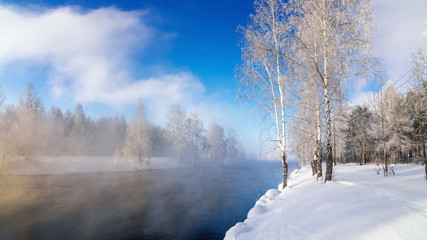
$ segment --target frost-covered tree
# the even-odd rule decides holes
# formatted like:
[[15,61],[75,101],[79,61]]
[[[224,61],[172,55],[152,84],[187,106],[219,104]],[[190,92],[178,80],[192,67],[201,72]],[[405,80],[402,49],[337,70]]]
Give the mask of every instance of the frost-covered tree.
[[141,99],[139,99],[134,111],[131,122],[129,124],[127,130],[126,138],[122,150],[123,157],[128,160],[133,162],[137,162],[140,164],[144,163],[148,165],[152,152],[151,131],[152,127],[147,120],[146,117],[145,109],[142,103]]
[[194,165],[196,165],[199,160],[203,145],[206,140],[205,137],[205,130],[203,124],[203,123],[199,118],[197,113],[193,112],[187,120],[187,125],[189,142],[191,143],[190,149],[193,153],[194,157]]
[[60,155],[66,153],[66,139],[64,135],[64,116],[62,112],[59,107],[52,107],[47,114],[45,121],[45,125],[44,130],[48,147],[45,151],[46,151],[46,155]]
[[153,126],[151,138],[152,143],[153,147],[153,156],[171,156],[172,154],[176,154],[173,149],[173,143],[171,142],[168,130],[159,126]]
[[392,123],[393,137],[391,138],[395,139],[395,149],[393,159],[395,165],[399,159],[401,163],[403,160],[403,155],[407,155],[409,150],[412,148],[413,143],[411,137],[411,133],[414,131],[413,126],[413,118],[410,114],[409,106],[406,100],[403,95],[399,94],[398,100],[393,107],[393,114],[394,118]]
[[289,104],[288,97],[291,88],[292,78],[292,67],[290,60],[292,40],[292,29],[287,20],[290,15],[291,17],[292,8],[281,1],[277,0],[257,0],[255,3],[255,14],[250,16],[250,22],[248,26],[241,28],[243,33],[242,50],[242,57],[243,63],[237,70],[237,76],[240,88],[239,93],[240,98],[256,104],[263,114],[265,114],[267,122],[273,126],[275,138],[273,140],[277,145],[280,150],[280,156],[283,167],[283,188],[287,187],[287,179],[288,169],[286,147],[286,112]]
[[[290,90],[295,82],[310,81],[312,86],[316,91],[321,90],[322,100],[317,102],[315,109],[319,109],[323,102],[323,113],[325,128],[326,161],[327,165],[325,181],[332,180],[333,157],[332,146],[332,101],[341,93],[342,85],[350,80],[358,80],[370,73],[372,59],[371,54],[372,8],[369,0],[342,1],[328,0],[292,0],[285,3],[277,0],[255,1],[256,14],[251,16],[251,23],[244,31],[244,38],[242,50],[243,64],[239,70],[239,78],[242,87],[241,96],[256,103],[272,117],[278,137],[275,141],[279,143],[284,161],[284,169],[286,169],[286,128],[285,114],[287,106],[292,102],[288,99]],[[316,156],[321,154],[318,147]],[[317,138],[317,146],[322,146]],[[284,188],[287,182],[284,176]]]
[[230,160],[234,160],[240,157],[244,152],[242,145],[238,140],[236,131],[232,128],[231,128],[227,130],[226,139],[226,143],[225,141],[226,147],[226,151],[227,159]]
[[12,145],[15,150],[15,154],[18,155],[27,157],[36,155],[38,152],[40,143],[42,143],[43,139],[40,139],[40,130],[39,126],[41,117],[44,112],[44,109],[41,102],[39,97],[35,89],[31,83],[29,83],[24,93],[20,97],[18,106],[17,110],[18,120],[14,125],[11,130],[10,129],[13,143]]
[[72,119],[70,133],[70,139],[72,143],[72,144],[69,145],[70,150],[69,151],[74,154],[80,155],[84,153],[85,149],[84,148],[88,146],[87,137],[89,137],[89,119],[87,119],[85,114],[84,111],[83,106],[81,103],[77,103],[74,108],[74,110],[72,114]]
[[177,151],[179,160],[183,162],[185,155],[186,151],[185,151],[188,144],[188,123],[185,111],[181,109],[180,105],[174,105],[171,110],[171,115],[169,116],[169,120],[167,124],[168,133],[168,137],[172,143],[175,150]]
[[369,72],[371,60],[370,49],[371,49],[372,13],[372,8],[369,0],[342,1],[330,0],[297,0],[291,1],[298,7],[294,8],[299,10],[295,24],[296,25],[295,38],[297,39],[299,56],[303,58],[302,62],[309,72],[314,72],[319,85],[322,89],[323,95],[324,114],[326,131],[325,135],[326,145],[326,170],[325,181],[330,181],[332,178],[333,158],[332,147],[332,132],[331,101],[338,90],[340,90],[344,82],[361,76],[365,72]]
[[206,141],[209,147],[208,150],[208,158],[214,163],[223,163],[225,159],[227,156],[226,139],[224,131],[225,130],[214,121],[212,121],[209,125],[207,130]]
[[403,97],[396,89],[391,81],[388,81],[380,91],[379,93],[374,96],[373,111],[374,114],[371,134],[376,140],[376,149],[377,155],[381,158],[384,165],[384,174],[388,176],[388,165],[391,163],[397,163],[397,160],[407,158],[413,143],[411,139],[411,134],[413,131],[413,118],[410,113],[410,105],[408,99]]
[[340,105],[341,106],[336,109],[333,119],[333,134],[332,132],[333,140],[333,146],[335,165],[337,161],[338,162],[346,164],[345,151],[345,135],[343,130],[348,128],[347,114],[348,108],[348,103]]
[[389,80],[384,87],[384,96],[385,106],[384,111],[385,129],[386,134],[387,132],[385,145],[386,151],[390,154],[390,160],[395,164],[397,163],[398,153],[409,148],[411,144],[409,137],[409,132],[412,132],[412,120],[408,114],[408,110],[407,105],[404,101],[402,96],[393,85]]
[[[160,126],[154,126],[148,121],[144,107],[140,99],[138,102],[128,126],[124,116],[103,117],[93,120],[85,114],[83,107],[80,103],[76,104],[73,112],[68,110],[64,112],[58,107],[53,107],[46,113],[34,87],[30,84],[21,96],[17,107],[9,105],[4,108],[0,106],[0,159],[19,157],[55,156],[64,155],[107,156],[123,157],[132,162],[149,165],[149,159],[153,156],[159,157],[180,155],[181,160],[185,159],[194,164],[201,163],[208,155],[219,162],[225,159],[231,159],[241,155],[242,149],[236,135],[232,132],[225,136],[223,128],[218,125],[212,128],[209,143],[206,138],[206,132],[202,121],[196,113],[191,114],[188,118],[183,110],[178,106],[173,107],[167,129]],[[2,99],[0,93],[0,104]]]
[[292,147],[302,164],[307,165],[311,165],[312,169],[312,174],[321,177],[322,175],[322,168],[321,164],[322,158],[321,131],[321,117],[320,100],[317,95],[318,91],[312,81],[302,81],[302,87],[300,91],[296,112],[296,116],[291,124],[291,131],[293,142]]
[[120,119],[117,115],[113,117],[115,118],[99,117],[95,122],[94,141],[92,153],[101,156],[109,156],[113,155],[113,153],[122,149],[124,140],[126,136],[126,127],[127,125],[123,115]]
[[414,130],[412,134],[412,137],[414,141],[420,148],[422,158],[425,165],[425,169],[426,179],[427,181],[427,161],[426,150],[425,146],[427,141],[427,44],[423,43],[425,44],[420,45],[416,52],[412,56],[412,63],[411,76],[413,88],[408,92],[407,97],[407,101],[408,107],[410,114],[413,118],[413,126]]
[[393,84],[389,80],[385,85],[380,91],[374,98],[374,102],[373,107],[375,115],[373,125],[373,131],[371,135],[377,138],[378,143],[376,147],[377,152],[378,152],[383,160],[382,161],[384,165],[384,175],[388,175],[388,167],[390,163],[388,155],[388,148],[387,143],[390,139],[392,134],[392,129],[390,121],[390,98],[396,98],[396,93]]

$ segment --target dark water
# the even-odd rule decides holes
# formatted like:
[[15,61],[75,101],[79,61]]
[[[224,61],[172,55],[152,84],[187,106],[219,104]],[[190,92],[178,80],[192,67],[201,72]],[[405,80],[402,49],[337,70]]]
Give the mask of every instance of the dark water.
[[[14,176],[0,175],[0,239],[223,239],[226,231],[236,223],[244,220],[258,198],[271,188],[276,188],[281,181],[281,162],[252,162],[248,163],[217,167],[186,169],[172,169],[130,172],[38,176]],[[297,166],[290,164],[290,172]]]

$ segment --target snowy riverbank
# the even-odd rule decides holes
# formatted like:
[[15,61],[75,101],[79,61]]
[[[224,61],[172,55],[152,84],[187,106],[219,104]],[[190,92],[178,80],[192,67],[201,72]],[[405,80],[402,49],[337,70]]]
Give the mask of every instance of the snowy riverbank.
[[289,187],[282,191],[271,189],[257,201],[254,207],[249,211],[247,219],[242,223],[238,223],[227,232],[225,239],[370,239],[374,240],[383,239],[427,239],[427,184],[424,177],[424,166],[400,165],[394,166],[395,176],[384,177],[382,174],[376,175],[376,165],[361,166],[355,165],[341,165],[334,168],[334,181],[324,184],[316,181],[309,168],[294,171],[290,176]]

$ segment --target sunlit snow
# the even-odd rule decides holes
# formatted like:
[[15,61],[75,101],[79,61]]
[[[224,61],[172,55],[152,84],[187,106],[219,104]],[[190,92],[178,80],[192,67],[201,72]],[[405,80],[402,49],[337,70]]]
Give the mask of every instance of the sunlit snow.
[[394,166],[395,175],[385,177],[376,173],[377,166],[373,165],[364,166],[350,165],[342,165],[335,168],[334,180],[325,184],[316,181],[316,177],[311,177],[311,169],[305,168],[293,172],[290,177],[289,187],[282,191],[276,190],[270,190],[258,200],[254,207],[249,211],[247,219],[242,223],[238,223],[226,233],[225,239],[329,239],[370,239],[374,240],[405,239],[427,239],[427,187],[424,177],[424,166],[400,165]]

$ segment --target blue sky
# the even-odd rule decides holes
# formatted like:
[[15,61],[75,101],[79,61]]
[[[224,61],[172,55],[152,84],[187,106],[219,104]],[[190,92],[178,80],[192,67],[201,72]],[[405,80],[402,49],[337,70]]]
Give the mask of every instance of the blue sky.
[[[81,102],[90,117],[111,116],[118,114],[130,115],[138,97],[142,98],[151,121],[161,125],[166,121],[171,104],[180,103],[188,112],[197,111],[207,124],[213,119],[226,128],[235,127],[247,149],[257,152],[258,148],[258,130],[251,112],[236,102],[237,84],[234,78],[234,67],[240,63],[239,34],[236,30],[239,25],[246,25],[253,8],[253,0],[217,1],[186,0],[176,1],[169,0],[121,1],[102,0],[98,1],[0,1],[0,83],[9,103],[16,104],[27,83],[32,82],[38,90],[47,109],[53,105],[72,110],[76,102]],[[421,41],[427,38],[421,34],[427,30],[427,1],[415,0],[410,3],[400,0],[373,0],[378,34],[375,38],[375,51],[382,58],[387,69],[388,79],[395,80],[410,68],[410,55]],[[357,102],[367,98],[373,91],[372,87],[357,83],[354,91],[349,93],[350,100]]]
[[[140,44],[131,42],[132,46],[126,54],[127,68],[130,81],[136,81],[164,74],[174,74],[182,72],[192,73],[204,86],[204,94],[213,95],[220,95],[221,99],[234,102],[237,85],[233,78],[235,65],[240,62],[240,51],[237,44],[240,37],[236,30],[237,26],[246,24],[249,13],[253,10],[252,1],[217,1],[213,2],[201,1],[152,1],[2,1],[3,5],[15,7],[11,10],[28,16],[30,12],[39,14],[39,18],[62,7],[71,7],[72,14],[67,14],[76,18],[101,8],[113,7],[115,14],[126,13],[133,11],[140,11],[139,20],[141,24],[150,28],[145,31],[132,30],[133,26],[126,26],[132,34],[147,35],[149,39]],[[45,99],[45,105],[58,101],[65,105],[68,100],[66,96],[54,97],[48,86],[44,86],[52,67],[51,61],[44,62],[27,56],[22,59],[7,60],[10,65],[2,72],[9,78],[22,80],[2,84],[3,88],[8,91],[9,100],[13,102],[25,86],[26,82],[30,81],[34,83]],[[114,109],[119,112],[124,104],[120,104]],[[89,107],[84,99],[79,100]],[[116,28],[109,31],[117,31]],[[27,21],[31,21],[29,16]],[[89,105],[93,101],[88,101]]]
[[[217,1],[210,3],[202,1],[33,1],[2,1],[2,5],[6,10],[22,17],[21,21],[34,22],[50,15],[62,15],[68,25],[83,24],[97,18],[99,22],[104,21],[107,16],[93,12],[103,9],[113,15],[127,15],[120,19],[138,22],[122,26],[108,28],[97,34],[89,27],[82,31],[90,39],[92,34],[102,43],[101,35],[114,35],[105,48],[100,47],[97,51],[108,50],[112,47],[122,55],[119,62],[111,62],[101,67],[118,68],[106,73],[112,73],[125,69],[127,75],[123,81],[130,83],[163,76],[186,74],[189,84],[200,85],[198,88],[181,86],[184,91],[200,93],[203,99],[211,98],[234,103],[237,85],[233,78],[235,65],[240,62],[240,51],[237,45],[239,38],[236,29],[238,25],[245,25],[252,8],[252,1]],[[43,98],[45,105],[60,105],[65,108],[72,108],[76,101],[82,102],[89,115],[112,115],[116,113],[128,115],[131,103],[136,102],[135,96],[122,100],[105,99],[99,100],[69,92],[69,87],[73,88],[73,78],[80,78],[84,76],[69,76],[74,74],[56,70],[66,61],[62,58],[76,57],[71,54],[58,51],[43,50],[38,53],[24,53],[22,57],[4,56],[2,87],[7,93],[9,102],[15,102],[29,80],[35,84]],[[72,43],[61,43],[61,38],[55,35],[53,40],[43,40],[43,34],[48,35],[58,29],[62,32],[61,26],[52,26],[51,29],[40,33],[28,33],[28,41],[22,41],[22,45],[34,44],[36,49],[52,42],[57,48],[72,48]],[[75,51],[81,51],[81,55],[96,55],[89,60],[100,60],[112,57],[108,54],[87,51],[91,44]],[[85,43],[83,39],[74,39],[73,34],[80,32],[71,30],[75,33],[59,33],[70,42]],[[36,28],[51,28],[40,24],[30,24],[22,23],[16,27],[28,26]],[[182,105],[194,105],[187,102],[186,96],[177,96],[176,100],[183,99]],[[35,35],[41,43],[32,43],[30,39]],[[133,38],[137,39],[116,43],[121,38]],[[52,84],[53,78],[60,78],[60,84]],[[71,70],[83,70],[77,66],[70,66]],[[56,25],[51,21],[46,20],[47,25]],[[88,15],[93,15],[84,20],[78,19]],[[75,91],[83,89],[74,86]],[[23,48],[17,44],[13,48]],[[198,106],[186,106],[191,109]],[[160,121],[165,119],[154,119]]]

